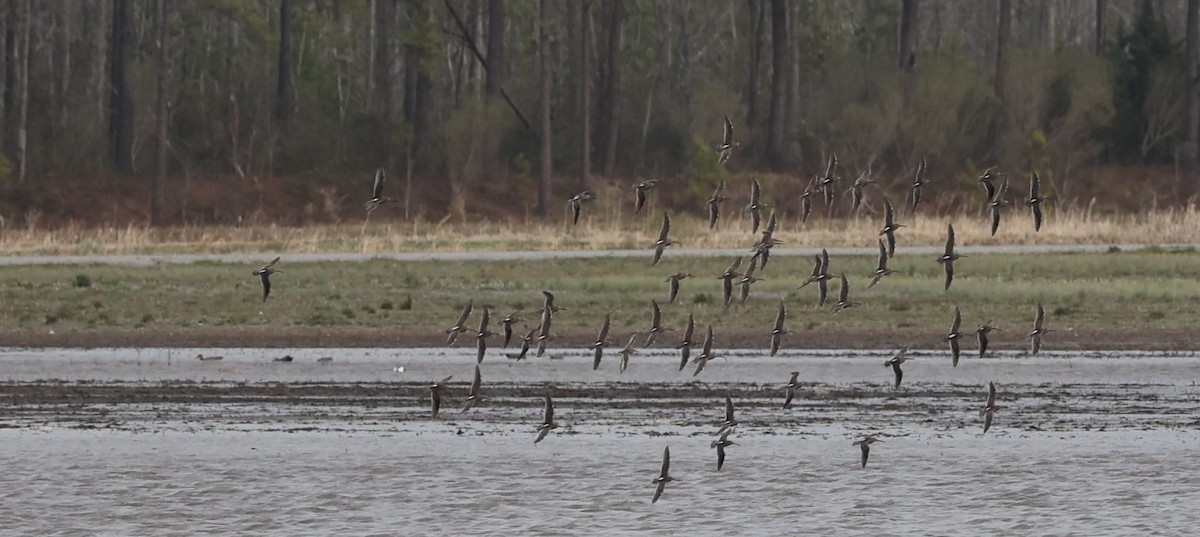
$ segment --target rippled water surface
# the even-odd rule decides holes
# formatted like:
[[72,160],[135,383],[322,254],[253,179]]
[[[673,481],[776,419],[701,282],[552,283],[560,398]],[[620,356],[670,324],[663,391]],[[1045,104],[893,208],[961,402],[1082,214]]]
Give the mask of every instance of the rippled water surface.
[[[1200,435],[1200,358],[1192,354],[1054,354],[969,360],[952,369],[941,352],[916,352],[897,391],[883,353],[797,353],[773,360],[731,350],[696,377],[677,371],[676,355],[668,350],[640,353],[623,376],[609,357],[596,373],[583,353],[516,363],[487,358],[482,367],[484,400],[468,414],[458,412],[474,367],[473,352],[456,350],[297,350],[291,363],[271,362],[282,350],[6,350],[0,356],[0,535],[404,535],[525,534],[546,535],[731,534],[906,535],[1012,534],[1101,535],[1192,534],[1200,518],[1200,464],[1194,454]],[[724,415],[724,396],[735,401],[739,423],[723,470],[709,446]],[[533,442],[545,392],[554,394],[559,428],[538,445]],[[428,383],[452,374],[454,388],[436,421],[429,418]],[[664,446],[671,446],[673,481],[660,502],[650,504]],[[1001,409],[986,436],[979,417],[988,381],[996,381]],[[803,386],[792,409],[782,410],[782,387],[791,371],[800,371]],[[865,434],[880,436],[864,469],[852,441]],[[199,362],[196,353],[224,355],[221,361]]]

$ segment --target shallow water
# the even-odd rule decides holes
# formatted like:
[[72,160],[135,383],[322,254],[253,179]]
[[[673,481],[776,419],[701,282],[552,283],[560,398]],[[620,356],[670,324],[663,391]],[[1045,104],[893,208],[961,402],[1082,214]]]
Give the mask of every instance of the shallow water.
[[[674,352],[639,353],[623,376],[609,357],[596,373],[583,352],[519,363],[489,358],[482,364],[484,401],[468,414],[458,412],[475,360],[469,350],[288,350],[295,363],[269,362],[284,351],[254,349],[6,350],[0,357],[0,534],[29,535],[346,535],[532,534],[536,535],[739,534],[913,535],[983,533],[1119,535],[1190,534],[1200,518],[1200,463],[1193,455],[1200,432],[1200,361],[1195,354],[1101,353],[966,359],[955,369],[941,351],[916,352],[897,391],[883,353],[845,352],[797,353],[773,359],[731,350],[696,377],[678,371]],[[739,424],[721,472],[709,445],[722,418],[724,395],[734,398]],[[554,393],[560,427],[539,445],[532,444],[544,393]],[[426,384],[453,374],[455,389],[438,420],[430,420]],[[649,504],[664,445],[672,450],[671,482],[661,502]],[[984,436],[979,415],[989,381],[997,382],[999,410],[993,429]],[[799,371],[804,385],[792,409],[782,410],[782,387],[791,371]],[[880,435],[865,470],[851,441],[867,433]],[[196,353],[224,355],[220,362],[197,362]]]

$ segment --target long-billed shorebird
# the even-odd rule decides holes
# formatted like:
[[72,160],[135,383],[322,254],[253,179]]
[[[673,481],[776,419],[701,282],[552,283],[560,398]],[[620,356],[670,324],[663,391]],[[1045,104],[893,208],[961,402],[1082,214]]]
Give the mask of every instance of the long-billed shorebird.
[[597,370],[601,362],[604,348],[611,343],[608,340],[608,334],[610,327],[610,315],[606,314],[601,328],[597,335],[596,341],[590,347],[593,351],[593,371]]
[[646,202],[647,195],[647,191],[657,186],[658,180],[647,180],[638,183],[634,186],[635,200],[635,215],[640,213]]
[[1030,208],[1035,227],[1035,232],[1039,232],[1043,221],[1043,215],[1041,205],[1047,198],[1040,195],[1040,178],[1035,170],[1031,175],[1029,198],[1025,202],[1026,206]]
[[954,252],[955,242],[955,235],[953,225],[948,223],[947,238],[943,254],[937,258],[937,262],[943,265],[945,276],[944,290],[948,290],[953,280],[954,274],[953,264],[955,260],[965,257]]
[[447,343],[448,347],[452,345],[457,341],[458,334],[470,331],[469,329],[464,326],[473,308],[473,299],[470,299],[464,308],[455,324],[445,331],[448,334]]
[[907,227],[903,224],[897,224],[894,220],[894,208],[889,199],[884,198],[885,210],[885,220],[884,225],[878,234],[885,236],[887,241],[887,253],[888,257],[894,257],[895,249],[896,242],[895,233],[898,228]]
[[280,261],[281,257],[277,257],[260,268],[252,272],[252,274],[260,277],[263,293],[262,301],[265,302],[269,295],[271,288],[270,275],[278,271],[273,267]]
[[991,221],[991,235],[994,236],[997,230],[1001,220],[1001,211],[1003,207],[1008,205],[1007,194],[1009,186],[1009,182],[1006,177],[1001,186],[995,190],[994,196],[988,201],[988,206],[990,211]]
[[441,405],[442,397],[448,394],[450,388],[447,384],[453,377],[449,376],[440,381],[436,382],[429,386],[431,401],[431,418],[437,418]]
[[734,279],[738,278],[742,275],[737,271],[742,261],[742,257],[738,256],[724,272],[716,278],[723,281],[723,303],[727,308],[732,300],[733,292]]
[[927,184],[925,177],[926,167],[926,161],[923,157],[918,165],[912,185],[912,202],[911,209],[913,213],[915,213],[922,199],[921,194],[921,188]]
[[670,230],[671,224],[669,215],[664,211],[662,225],[657,240],[651,246],[654,250],[654,256],[651,267],[656,265],[660,260],[664,250],[668,247],[674,245],[679,244],[677,241],[670,239],[668,235]]
[[988,333],[995,330],[1000,330],[1000,329],[990,324],[991,320],[981,325],[977,328],[976,333],[979,349],[979,357],[983,358],[986,352],[988,345]]
[[980,416],[984,418],[984,434],[990,429],[993,419],[994,412],[1000,408],[995,404],[996,392],[994,382],[989,382],[989,391],[986,406],[980,411]]
[[833,278],[829,271],[829,258],[827,250],[823,248],[821,254],[815,257],[814,268],[811,276],[804,281],[799,287],[802,288],[811,283],[817,283],[819,291],[819,301],[818,306],[823,307],[826,301],[828,293],[828,286],[827,281]]
[[766,206],[761,203],[761,185],[757,178],[752,180],[750,199],[745,208],[752,220],[752,233],[757,233],[761,222],[761,209]]
[[489,320],[490,318],[489,307],[485,305],[483,309],[479,328],[476,335],[477,345],[477,364],[482,362],[486,352],[487,346],[487,338],[497,335],[489,330]]
[[882,278],[892,274],[894,271],[887,266],[889,256],[885,245],[882,239],[878,239],[879,253],[877,264],[877,268],[872,272],[870,281],[867,287],[868,289],[874,287]]
[[1037,306],[1033,329],[1027,336],[1031,341],[1030,355],[1035,355],[1040,351],[1041,345],[1041,337],[1052,330],[1044,328],[1045,313],[1042,304],[1038,302]]
[[861,304],[849,300],[849,284],[844,272],[840,274],[841,286],[839,292],[839,299],[833,309],[832,313],[836,314],[845,309],[857,306]]
[[854,182],[849,190],[851,197],[851,214],[855,213],[861,205],[866,187],[875,183],[871,178],[872,174],[872,170],[868,167],[866,171],[861,174]]
[[686,325],[681,343],[677,347],[681,352],[681,359],[679,371],[683,370],[689,362],[691,346],[693,345],[692,339],[694,334],[695,324],[693,315],[689,313],[688,321]]
[[725,449],[729,446],[738,445],[734,442],[727,439],[731,431],[727,430],[719,435],[719,438],[710,444],[710,448],[715,448],[717,452],[717,469],[719,472],[722,468],[726,457],[726,453]]
[[833,183],[839,179],[835,174],[838,164],[837,154],[832,154],[829,160],[824,176],[820,177],[817,184],[818,190],[822,193],[826,207],[832,206],[834,197],[834,192]]
[[782,336],[792,332],[784,327],[787,315],[785,304],[785,299],[781,297],[771,333],[770,346],[770,356],[775,357],[781,345]]
[[652,300],[652,323],[646,337],[645,347],[651,347],[654,343],[658,335],[664,332],[674,330],[673,328],[664,328],[662,325],[662,314],[661,309],[656,300]]
[[812,205],[811,198],[814,193],[816,185],[818,181],[818,176],[814,176],[804,190],[800,197],[801,207],[801,222],[806,223],[812,212]]
[[799,372],[791,372],[791,377],[785,387],[785,400],[782,407],[785,409],[789,408],[796,394],[797,389],[801,386],[798,381]]
[[518,361],[525,359],[530,349],[531,345],[535,339],[535,335],[539,329],[538,327],[534,327],[527,332],[525,336],[521,338],[522,342],[520,350],[518,354],[508,354],[508,358]]
[[873,436],[868,435],[859,440],[852,443],[852,445],[860,446],[861,454],[861,465],[864,469],[868,460],[871,444],[877,442],[881,442],[883,441]]
[[461,410],[461,414],[468,411],[480,400],[481,374],[480,366],[477,364],[475,368],[474,378],[470,387],[468,395]]
[[727,395],[725,399],[725,419],[721,424],[718,434],[728,434],[729,431],[738,424],[738,423],[734,415],[734,406],[731,397]]
[[718,154],[718,162],[722,164],[726,163],[731,156],[732,150],[742,145],[733,139],[734,132],[732,123],[729,118],[725,115],[723,126],[723,133],[722,142],[715,147],[715,150]]
[[898,389],[901,383],[903,377],[903,373],[900,366],[909,359],[907,355],[909,348],[906,346],[896,352],[890,359],[885,362],[885,367],[890,366],[892,369],[894,374],[895,380],[894,388]]
[[697,366],[693,374],[695,378],[704,368],[708,361],[716,357],[712,349],[714,336],[711,323],[707,328],[707,332],[703,344],[701,354],[696,357],[693,361]]
[[662,465],[660,475],[651,482],[657,486],[652,500],[653,504],[660,499],[667,483],[674,480],[669,474],[670,458],[669,446],[664,448]]
[[511,341],[513,334],[513,325],[519,323],[524,323],[525,321],[522,310],[518,310],[512,313],[511,313],[500,321],[503,329],[503,347],[507,348]]
[[537,427],[538,435],[534,442],[536,444],[543,440],[551,430],[557,428],[558,426],[554,419],[554,408],[550,395],[546,395],[544,399],[545,403],[544,416],[543,423]]
[[960,356],[960,341],[963,335],[960,331],[962,319],[961,312],[958,306],[955,306],[954,312],[954,316],[949,333],[946,335],[945,340],[949,342],[949,346],[952,354],[952,366],[957,367]]
[[631,355],[637,353],[637,351],[634,347],[637,338],[639,334],[635,333],[630,336],[627,345],[621,350],[621,358],[619,372],[623,373],[627,368]]
[[548,311],[550,314],[557,313],[560,311],[565,311],[565,308],[560,308],[555,305],[555,295],[549,291],[543,290],[542,293],[544,297],[543,313]]
[[593,199],[593,194],[589,191],[586,190],[574,196],[568,200],[567,204],[572,213],[572,219],[573,225],[577,225],[580,216],[582,204]]
[[729,198],[723,195],[726,186],[726,182],[722,180],[717,186],[710,198],[706,203],[709,220],[709,230],[714,228],[720,216],[720,204]]
[[761,280],[754,275],[758,264],[759,257],[752,257],[746,271],[737,283],[740,285],[740,304],[745,304],[748,298],[752,284]]
[[382,204],[394,201],[390,198],[383,196],[383,189],[386,178],[386,174],[384,168],[378,168],[375,175],[372,190],[372,198],[364,204],[364,208],[367,212],[368,216]]
[[673,303],[677,297],[680,287],[680,282],[684,279],[692,276],[692,273],[680,272],[669,276],[665,280],[669,285],[669,303]]

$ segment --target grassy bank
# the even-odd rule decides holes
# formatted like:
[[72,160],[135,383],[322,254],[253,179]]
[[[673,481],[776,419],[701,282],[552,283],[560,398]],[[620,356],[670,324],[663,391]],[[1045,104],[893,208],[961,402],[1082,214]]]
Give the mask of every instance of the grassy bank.
[[[658,267],[648,267],[648,259],[612,258],[498,262],[389,262],[294,264],[282,261],[271,297],[264,305],[252,266],[207,263],[146,267],[92,266],[0,267],[0,332],[13,344],[49,345],[62,344],[249,345],[253,344],[392,345],[438,345],[465,301],[474,297],[477,309],[468,324],[477,325],[480,305],[493,305],[493,325],[511,310],[524,309],[535,322],[543,288],[555,292],[564,311],[554,318],[560,346],[578,346],[593,338],[605,312],[613,315],[613,339],[622,341],[649,325],[652,297],[664,304],[664,324],[680,327],[691,312],[701,326],[713,323],[723,346],[764,346],[779,297],[787,295],[791,347],[841,347],[938,346],[956,304],[964,311],[964,331],[990,319],[1003,329],[994,339],[1000,347],[1022,348],[1037,301],[1045,305],[1052,334],[1046,348],[1090,348],[1142,341],[1157,348],[1191,348],[1198,344],[1190,332],[1200,313],[1200,284],[1196,277],[1200,253],[1152,250],[1099,254],[985,255],[960,259],[954,285],[944,293],[940,266],[930,256],[897,255],[890,264],[897,272],[870,290],[865,289],[874,257],[833,257],[830,271],[846,273],[851,282],[851,298],[863,304],[837,315],[829,314],[838,285],[831,286],[831,302],[818,310],[815,286],[795,289],[812,269],[809,258],[774,256],[745,306],[722,307],[719,275],[729,259],[666,257]],[[667,306],[665,276],[676,271],[691,272],[675,304]]]
[[[635,217],[629,214],[629,207],[613,202],[588,206],[577,227],[561,221],[515,221],[450,223],[410,222],[386,219],[382,211],[370,222],[294,227],[268,226],[221,227],[217,226],[154,228],[145,227],[97,228],[70,225],[53,229],[12,225],[0,230],[0,251],[7,255],[218,253],[257,252],[358,252],[512,250],[644,249],[655,240],[661,221],[661,212],[650,211]],[[1193,209],[1114,215],[1074,209],[1051,212],[1043,229],[1035,234],[1028,211],[1016,206],[1005,213],[1005,221],[995,237],[990,236],[989,221],[984,214],[927,215],[912,216],[901,210],[896,221],[908,225],[899,232],[901,245],[939,245],[944,241],[947,222],[954,222],[960,245],[1031,244],[1160,244],[1200,242],[1200,213]],[[826,247],[873,246],[882,218],[879,214],[849,218],[824,218],[819,206],[806,224],[786,212],[777,235],[787,246],[816,245]],[[672,236],[688,247],[748,247],[753,241],[748,218],[724,219],[716,231],[708,229],[707,222],[691,214],[674,214]],[[736,203],[730,202],[726,210],[736,214]]]

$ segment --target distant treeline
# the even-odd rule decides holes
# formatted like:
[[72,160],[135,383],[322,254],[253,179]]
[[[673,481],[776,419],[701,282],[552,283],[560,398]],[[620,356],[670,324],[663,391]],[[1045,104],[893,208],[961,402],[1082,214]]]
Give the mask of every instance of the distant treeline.
[[[67,191],[75,184],[137,179],[154,186],[143,212],[154,222],[179,222],[180,189],[171,182],[202,183],[207,177],[296,178],[298,187],[326,184],[357,204],[365,201],[374,168],[388,169],[390,194],[404,200],[404,209],[463,216],[481,184],[527,188],[528,211],[557,214],[566,198],[599,179],[674,178],[703,193],[731,171],[795,174],[801,181],[822,169],[830,154],[838,154],[846,176],[872,169],[877,178],[910,175],[922,157],[947,188],[969,188],[972,175],[993,164],[1017,176],[1036,168],[1051,191],[1066,191],[1078,170],[1099,165],[1167,165],[1189,180],[1196,169],[1200,123],[1199,0],[176,0],[7,0],[0,5],[4,35],[0,206],[13,211],[62,211],[46,190]],[[724,116],[731,118],[738,147],[726,165],[716,163]]]

